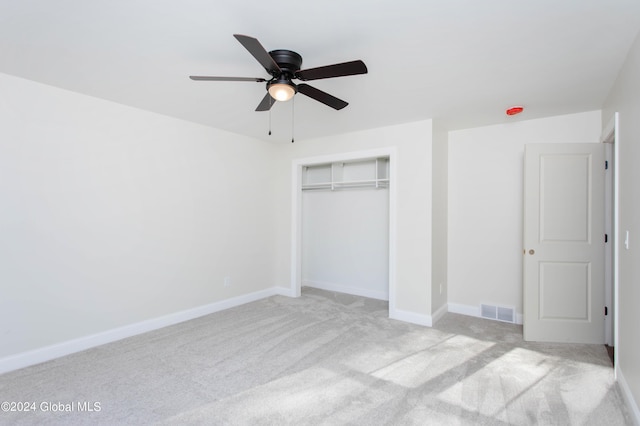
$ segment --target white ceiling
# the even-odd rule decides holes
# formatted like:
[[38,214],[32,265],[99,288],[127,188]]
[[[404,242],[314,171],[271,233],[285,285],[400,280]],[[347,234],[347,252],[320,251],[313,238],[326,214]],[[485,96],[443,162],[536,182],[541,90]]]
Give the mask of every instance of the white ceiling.
[[[271,112],[273,136],[267,137],[269,113],[253,111],[266,92],[263,82],[193,82],[188,75],[268,77],[265,71],[232,35],[238,33],[256,37],[267,50],[282,48],[296,51],[304,57],[303,69],[358,59],[365,61],[369,74],[308,82],[351,104],[339,112],[300,94],[295,97],[295,141],[316,137],[431,118],[439,119],[450,129],[600,109],[640,28],[640,0],[330,0],[311,2],[168,0],[0,0],[0,72],[257,138],[287,142],[291,138],[292,102],[275,104]],[[526,106],[524,114],[508,119],[503,110],[515,104]]]

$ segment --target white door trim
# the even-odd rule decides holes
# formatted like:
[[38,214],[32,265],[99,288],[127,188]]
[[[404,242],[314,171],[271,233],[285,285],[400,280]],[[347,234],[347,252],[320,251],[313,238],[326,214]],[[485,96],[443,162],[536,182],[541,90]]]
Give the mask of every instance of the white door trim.
[[292,174],[291,197],[292,202],[291,223],[291,266],[290,287],[293,297],[299,297],[301,293],[302,269],[302,196],[302,170],[304,166],[344,161],[361,160],[379,157],[389,157],[389,276],[389,313],[396,312],[396,217],[396,175],[397,153],[396,147],[387,147],[385,148],[343,153],[295,159],[292,162]]

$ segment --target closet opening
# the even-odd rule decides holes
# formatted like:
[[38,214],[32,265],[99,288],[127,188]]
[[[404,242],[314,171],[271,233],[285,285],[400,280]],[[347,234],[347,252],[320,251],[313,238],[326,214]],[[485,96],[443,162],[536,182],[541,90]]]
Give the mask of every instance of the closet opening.
[[384,149],[320,157],[298,159],[293,161],[292,281],[291,288],[294,295],[299,297],[302,285],[311,287],[389,301],[389,312],[395,311],[395,148]]

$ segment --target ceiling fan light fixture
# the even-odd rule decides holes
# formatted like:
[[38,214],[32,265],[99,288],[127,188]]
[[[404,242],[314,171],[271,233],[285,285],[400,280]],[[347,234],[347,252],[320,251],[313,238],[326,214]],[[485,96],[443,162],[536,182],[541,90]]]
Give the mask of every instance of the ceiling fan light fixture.
[[291,99],[295,95],[296,91],[294,84],[290,82],[277,82],[269,85],[268,91],[272,98],[278,101],[287,101]]

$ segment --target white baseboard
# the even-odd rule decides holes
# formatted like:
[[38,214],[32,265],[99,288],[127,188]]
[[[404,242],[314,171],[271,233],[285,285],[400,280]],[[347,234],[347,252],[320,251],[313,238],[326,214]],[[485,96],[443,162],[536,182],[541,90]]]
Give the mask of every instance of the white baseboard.
[[420,314],[413,312],[400,310],[396,309],[392,310],[390,308],[389,313],[389,318],[397,320],[411,323],[424,326],[431,327],[433,324],[432,317],[428,315]]
[[293,293],[291,289],[280,287],[275,287],[232,298],[206,305],[143,321],[71,340],[2,358],[0,358],[0,374],[37,364],[67,355],[133,336],[176,324],[227,309],[276,295],[289,296]]
[[448,303],[448,312],[465,315],[477,317],[481,317],[481,312],[480,307],[450,303]]
[[[448,303],[448,312],[460,314],[470,316],[482,318],[481,313],[480,306],[474,306],[451,303]],[[523,317],[521,313],[515,312],[515,323],[521,325],[522,325],[523,321]]]
[[624,400],[630,412],[635,425],[640,425],[640,410],[637,404],[626,380],[620,368],[616,367],[616,379],[620,386]]
[[523,314],[521,313],[517,313],[516,311],[516,324],[521,325],[523,324]]
[[438,320],[448,312],[448,307],[447,303],[445,303],[438,309],[432,314],[432,320],[433,324],[437,323]]
[[272,290],[274,291],[274,295],[280,295],[294,298],[300,296],[297,296],[295,291],[292,289],[288,287],[273,287]]
[[332,283],[321,282],[317,281],[303,280],[301,284],[305,286],[325,290],[332,291],[354,295],[371,298],[379,300],[388,301],[389,297],[388,292],[363,288],[356,287]]

